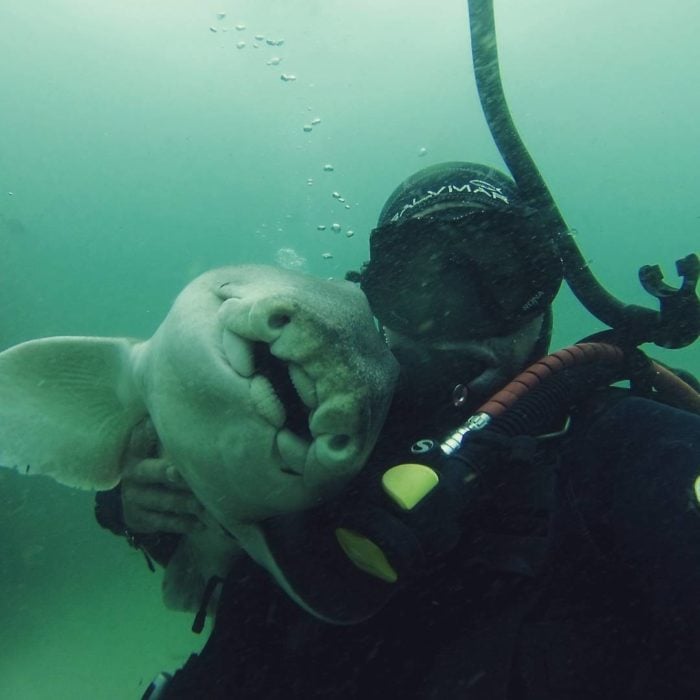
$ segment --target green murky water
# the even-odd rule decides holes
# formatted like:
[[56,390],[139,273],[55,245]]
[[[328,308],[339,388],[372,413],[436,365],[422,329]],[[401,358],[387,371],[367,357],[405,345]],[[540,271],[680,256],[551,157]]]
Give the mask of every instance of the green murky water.
[[[482,117],[471,72],[465,2],[408,3],[397,0],[219,0],[91,0],[0,0],[1,53],[0,82],[0,348],[46,334],[150,336],[180,288],[197,273],[215,266],[249,261],[293,265],[322,276],[340,276],[366,259],[368,233],[386,196],[404,176],[430,163],[463,158],[503,166]],[[699,5],[693,0],[671,0],[663,4],[633,0],[496,0],[503,79],[517,124],[597,275],[616,294],[633,303],[647,303],[635,277],[639,265],[660,262],[674,284],[674,261],[699,247],[700,207],[697,192],[700,95],[697,89]],[[92,496],[4,472],[0,474],[0,697],[37,700],[137,698],[159,668],[175,669],[203,641],[188,631],[190,619],[161,608],[158,578],[148,572],[141,557],[92,523]],[[567,344],[599,327],[565,290],[557,305],[555,346]],[[698,347],[659,357],[700,373]]]

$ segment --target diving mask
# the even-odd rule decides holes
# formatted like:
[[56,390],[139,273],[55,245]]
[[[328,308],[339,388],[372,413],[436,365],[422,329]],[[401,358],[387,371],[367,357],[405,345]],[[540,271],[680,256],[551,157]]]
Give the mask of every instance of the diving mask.
[[552,239],[532,220],[519,213],[463,209],[452,209],[422,217],[384,225],[373,230],[370,239],[370,260],[361,271],[360,284],[376,316],[382,324],[401,334],[418,339],[454,340],[508,335],[545,311],[551,303],[562,281],[562,265]]

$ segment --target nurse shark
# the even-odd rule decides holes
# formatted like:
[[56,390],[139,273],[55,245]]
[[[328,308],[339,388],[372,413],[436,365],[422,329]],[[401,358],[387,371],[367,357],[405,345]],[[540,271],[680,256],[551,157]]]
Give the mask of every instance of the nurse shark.
[[170,608],[197,609],[208,578],[226,573],[236,551],[244,548],[286,587],[283,573],[277,569],[258,523],[270,517],[305,510],[337,494],[364,465],[386,416],[399,368],[377,331],[364,295],[350,282],[320,280],[304,273],[248,264],[207,271],[184,288],[154,335],[145,341],[126,338],[52,337],[23,342],[0,353],[0,464],[26,474],[44,474],[71,487],[106,490],[119,483],[129,445],[145,425],[155,430],[162,454],[174,464],[207,511],[208,524],[203,533],[185,536],[166,570],[163,595]]

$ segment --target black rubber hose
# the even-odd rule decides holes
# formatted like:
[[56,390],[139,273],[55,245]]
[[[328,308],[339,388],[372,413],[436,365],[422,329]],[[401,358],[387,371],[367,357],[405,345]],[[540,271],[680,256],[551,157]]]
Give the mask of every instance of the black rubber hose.
[[644,336],[639,342],[650,340],[653,328],[659,324],[659,313],[640,306],[625,304],[606,291],[590,270],[536,165],[524,144],[512,119],[502,86],[499,65],[492,0],[468,0],[473,62],[477,88],[485,117],[495,143],[503,159],[525,197],[544,218],[544,224],[552,234],[564,264],[566,281],[578,300],[595,316],[610,327],[623,329],[630,334]]
[[542,385],[537,387],[517,401],[513,406],[500,416],[493,419],[486,430],[512,437],[518,435],[528,435],[535,436],[550,429],[552,422],[562,415],[566,415],[570,407],[591,394],[596,387],[605,386],[620,379],[622,370],[621,366],[605,365],[598,367],[582,366],[563,370],[544,381]]

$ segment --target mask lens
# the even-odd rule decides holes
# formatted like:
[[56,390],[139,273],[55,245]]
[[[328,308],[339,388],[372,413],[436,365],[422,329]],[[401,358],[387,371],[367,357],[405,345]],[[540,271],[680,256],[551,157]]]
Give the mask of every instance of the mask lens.
[[551,241],[532,231],[524,218],[490,212],[474,211],[457,219],[449,220],[430,218],[416,219],[375,229],[370,240],[370,261],[363,271],[361,284],[377,317],[387,327],[409,336],[452,339],[506,335],[542,312],[551,301],[561,281],[561,264]]

